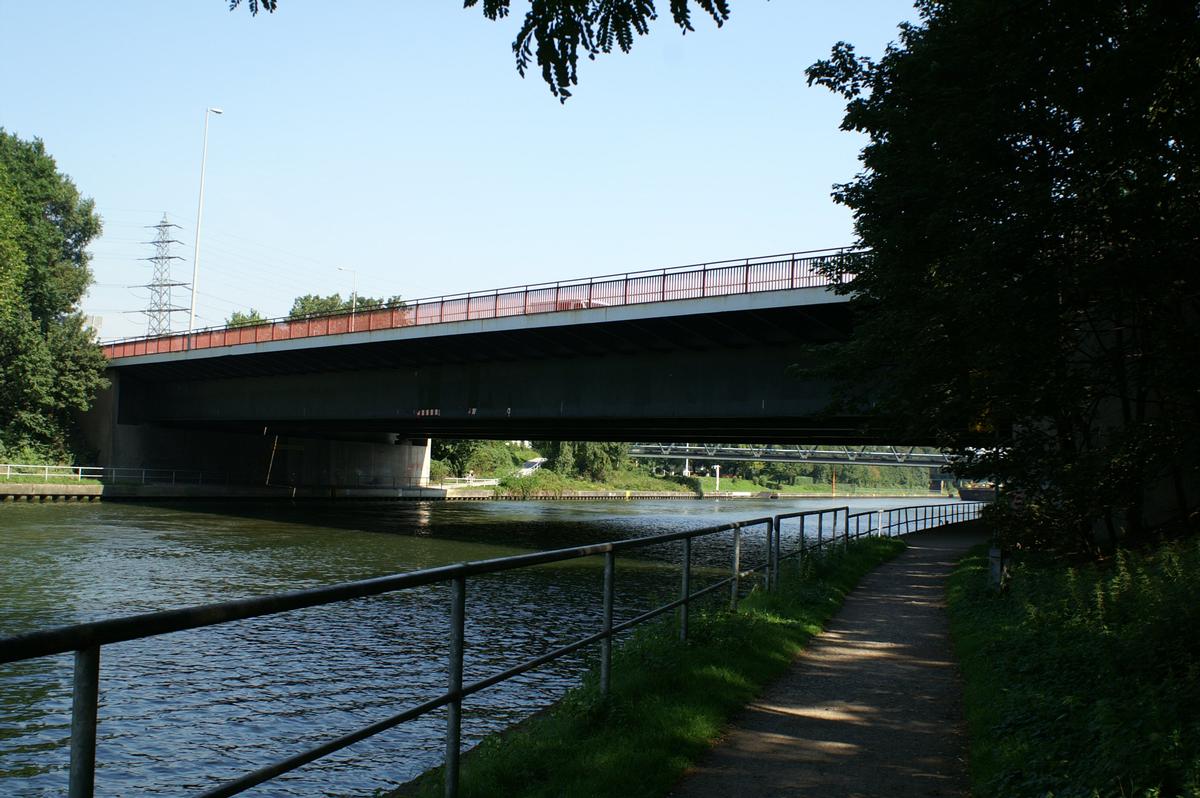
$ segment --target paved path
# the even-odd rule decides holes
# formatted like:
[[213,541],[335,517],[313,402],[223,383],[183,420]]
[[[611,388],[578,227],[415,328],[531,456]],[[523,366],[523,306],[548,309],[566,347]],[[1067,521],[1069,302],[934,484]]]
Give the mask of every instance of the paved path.
[[774,684],[736,719],[724,740],[670,793],[677,798],[725,798],[810,795],[814,798],[890,798],[966,796],[966,741],[961,711],[961,686],[950,643],[943,595],[946,575],[966,549],[984,539],[968,527],[914,534],[908,537],[909,548],[894,560],[877,568],[854,590],[823,633],[814,638],[788,674]]

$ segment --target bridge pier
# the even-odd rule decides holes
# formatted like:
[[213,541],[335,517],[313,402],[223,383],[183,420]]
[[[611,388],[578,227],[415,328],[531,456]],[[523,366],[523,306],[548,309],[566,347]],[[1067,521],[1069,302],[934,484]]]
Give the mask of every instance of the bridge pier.
[[110,468],[176,470],[188,480],[241,485],[404,488],[428,485],[431,447],[428,438],[402,438],[391,432],[345,438],[303,437],[278,433],[266,424],[256,433],[126,422],[119,414],[121,381],[119,372],[109,369],[110,388],[100,392],[91,410],[80,418],[80,426],[89,445],[97,452],[97,465]]

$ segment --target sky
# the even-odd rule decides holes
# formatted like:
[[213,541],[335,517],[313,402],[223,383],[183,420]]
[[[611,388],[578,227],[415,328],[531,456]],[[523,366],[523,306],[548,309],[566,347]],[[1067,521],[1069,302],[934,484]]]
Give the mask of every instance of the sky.
[[[897,25],[916,16],[909,2],[886,0],[820,3],[791,0],[733,0],[731,20],[720,30],[695,10],[695,31],[682,36],[669,18],[667,0],[657,0],[662,16],[632,50],[580,63],[580,84],[562,105],[536,74],[518,77],[510,46],[527,2],[513,0],[513,17],[494,23],[455,0],[279,0],[279,11],[252,17],[244,6],[230,12],[227,0],[0,2],[5,62],[27,65],[0,85],[0,127],[25,139],[41,138],[63,172],[96,203],[105,231],[90,247],[95,280],[82,309],[98,318],[103,340],[145,334],[149,279],[152,229],[164,213],[177,225],[173,279],[190,283],[206,108],[220,107],[209,128],[195,326],[222,324],[232,312],[256,309],[266,317],[286,315],[296,295],[342,293],[411,299],[852,244],[851,214],[831,201],[831,187],[856,175],[862,137],[839,130],[845,102],[825,89],[807,86],[803,70],[842,39],[875,58],[897,37]],[[174,302],[187,307],[187,288],[175,289]],[[173,328],[187,329],[187,313],[178,313]]]

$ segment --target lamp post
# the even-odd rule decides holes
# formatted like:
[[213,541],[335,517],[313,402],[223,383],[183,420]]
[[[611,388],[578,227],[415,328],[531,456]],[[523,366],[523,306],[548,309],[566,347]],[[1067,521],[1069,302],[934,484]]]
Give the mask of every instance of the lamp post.
[[204,184],[207,149],[207,143],[209,119],[211,114],[223,115],[222,109],[210,107],[206,109],[205,116],[204,134],[197,219],[194,240],[193,273],[191,287],[191,299],[189,317],[188,334],[193,333],[196,307],[198,276],[198,269],[200,254],[200,238],[204,196]]
[[356,309],[357,297],[357,272],[356,270],[338,266],[337,271],[348,272],[352,274],[352,302],[350,324],[350,332],[354,332],[354,321]]

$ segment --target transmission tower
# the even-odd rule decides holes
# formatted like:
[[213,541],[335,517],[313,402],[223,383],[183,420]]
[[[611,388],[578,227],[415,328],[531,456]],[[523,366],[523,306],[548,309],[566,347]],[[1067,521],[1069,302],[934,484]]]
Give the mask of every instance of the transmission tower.
[[170,223],[165,212],[162,221],[148,228],[158,231],[155,240],[145,243],[152,244],[155,248],[155,256],[143,259],[151,262],[153,269],[151,282],[141,286],[150,290],[149,302],[145,311],[139,311],[146,315],[148,321],[147,334],[152,336],[171,334],[171,314],[177,312],[187,312],[189,308],[174,306],[172,296],[172,288],[188,284],[171,281],[171,261],[183,259],[171,254],[171,245],[181,243],[171,237],[171,228],[180,229],[178,225]]

